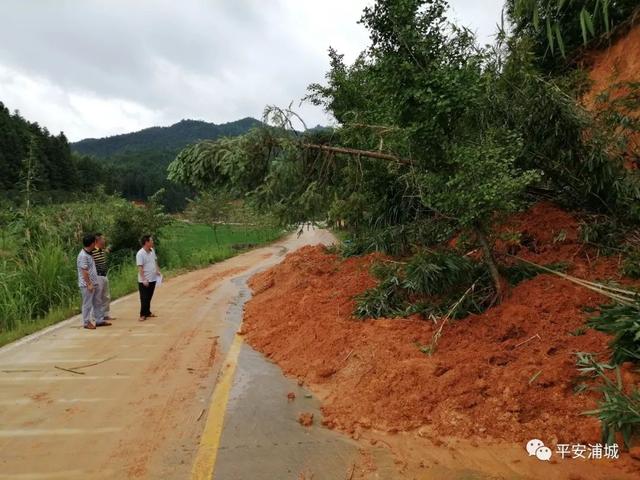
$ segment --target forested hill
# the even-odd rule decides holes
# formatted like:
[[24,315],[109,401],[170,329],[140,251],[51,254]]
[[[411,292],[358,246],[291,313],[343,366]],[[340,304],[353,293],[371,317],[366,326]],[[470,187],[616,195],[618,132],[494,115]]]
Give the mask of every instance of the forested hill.
[[0,101],[0,193],[22,189],[27,178],[31,189],[40,191],[61,190],[73,190],[79,187],[81,178],[73,161],[67,140],[63,133],[52,135],[47,129],[25,119],[17,111],[12,114]]
[[72,149],[81,154],[104,158],[131,152],[150,151],[165,151],[176,152],[186,146],[199,140],[214,139],[225,136],[237,136],[245,133],[253,127],[262,123],[250,116],[236,121],[217,125],[213,123],[195,120],[183,120],[168,127],[152,127],[135,132],[98,139],[85,139],[71,144]]

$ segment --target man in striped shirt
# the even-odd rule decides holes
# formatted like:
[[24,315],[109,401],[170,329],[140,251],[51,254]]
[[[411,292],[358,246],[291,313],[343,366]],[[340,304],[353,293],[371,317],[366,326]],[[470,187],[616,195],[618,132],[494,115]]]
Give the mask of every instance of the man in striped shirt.
[[99,298],[102,308],[103,315],[105,320],[113,320],[114,318],[110,316],[110,302],[111,298],[110,293],[110,289],[108,275],[108,259],[107,257],[108,251],[106,247],[106,237],[101,233],[96,233],[96,240],[95,247],[92,251],[91,254],[94,260],[97,272],[99,285],[101,294]]

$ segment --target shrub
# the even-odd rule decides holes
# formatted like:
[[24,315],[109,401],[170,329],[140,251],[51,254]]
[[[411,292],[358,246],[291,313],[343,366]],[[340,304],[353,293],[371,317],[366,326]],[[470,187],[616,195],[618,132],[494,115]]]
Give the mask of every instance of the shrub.
[[364,292],[356,298],[357,305],[354,313],[357,318],[373,318],[403,316],[406,314],[406,308],[404,292],[392,281],[384,280],[377,286]]
[[405,278],[402,286],[413,293],[429,295],[436,295],[445,293],[462,285],[470,285],[480,274],[484,267],[466,257],[447,252],[422,252],[412,257],[405,267]]
[[619,364],[629,360],[636,361],[640,361],[640,302],[633,305],[616,304],[603,305],[599,315],[588,320],[587,325],[599,331],[614,335],[614,337],[610,344],[612,351],[612,363]]
[[366,291],[356,298],[355,316],[359,318],[371,318],[405,316],[418,313],[425,317],[447,315],[451,318],[461,318],[473,313],[480,313],[490,306],[495,293],[486,265],[449,252],[440,252],[426,251],[415,255],[406,263],[385,262],[374,265],[372,272],[380,281],[377,286]]
[[590,244],[596,247],[604,254],[612,254],[620,251],[619,247],[623,242],[629,228],[612,216],[600,215],[589,215],[582,220],[580,226],[580,237],[583,242]]
[[[608,444],[616,443],[616,433],[621,433],[626,447],[630,449],[632,439],[640,430],[640,391],[636,388],[631,388],[629,393],[626,393],[620,372],[620,367],[597,362],[591,353],[577,352],[577,366],[584,378],[601,382],[599,386],[590,388],[602,392],[603,396],[596,409],[582,413],[586,415],[590,415],[599,418],[602,428],[602,442]],[[610,379],[607,371],[615,371],[615,381]]]
[[640,279],[640,249],[630,250],[623,262],[622,269],[622,273],[626,276],[635,279]]
[[139,243],[141,236],[145,234],[152,234],[156,243],[160,245],[161,241],[160,231],[162,227],[170,223],[170,217],[162,212],[162,207],[152,201],[148,206],[135,206],[129,203],[122,204],[115,210],[113,225],[111,229],[111,241],[113,250],[135,250],[140,247]]

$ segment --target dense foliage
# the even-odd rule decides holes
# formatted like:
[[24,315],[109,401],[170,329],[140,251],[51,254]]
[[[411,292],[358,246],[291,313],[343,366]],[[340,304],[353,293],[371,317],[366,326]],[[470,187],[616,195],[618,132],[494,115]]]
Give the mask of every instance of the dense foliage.
[[575,57],[581,48],[613,30],[622,23],[628,20],[638,5],[637,0],[507,0],[506,9],[514,27],[515,37],[528,37],[533,40],[533,49],[541,66],[548,69],[563,69],[566,65],[565,57]]
[[17,112],[11,114],[7,108],[0,101],[0,191],[16,190],[24,186],[28,180],[32,181],[32,190],[60,190],[66,191],[78,189],[81,180],[77,172],[66,137],[61,133],[57,136],[50,134],[47,129],[26,120]]
[[193,189],[169,181],[166,177],[166,167],[175,156],[175,152],[147,150],[121,154],[107,159],[97,159],[86,155],[78,156],[78,168],[87,173],[90,185],[97,183],[104,186],[107,192],[121,195],[128,200],[146,201],[158,191],[163,191],[160,201],[170,213],[182,211],[187,204],[187,199],[193,196]]
[[612,356],[611,361],[615,364],[621,364],[626,361],[640,362],[640,302],[634,305],[618,304],[602,305],[599,315],[589,320],[588,325],[595,329],[613,335],[611,343]]

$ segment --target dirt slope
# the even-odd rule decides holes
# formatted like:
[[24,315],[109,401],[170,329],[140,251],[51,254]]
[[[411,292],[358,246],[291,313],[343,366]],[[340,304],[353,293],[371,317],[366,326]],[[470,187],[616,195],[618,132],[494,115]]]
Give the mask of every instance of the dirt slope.
[[593,83],[587,99],[592,101],[600,93],[608,88],[612,83],[623,82],[636,82],[640,81],[640,23],[631,28],[628,33],[620,38],[609,48],[592,54],[590,60],[589,77]]
[[[618,84],[624,84],[628,82],[640,82],[640,23],[636,23],[627,34],[617,39],[610,48],[592,54],[588,60],[589,66],[589,75],[592,85],[584,100],[585,105],[590,109],[597,108],[596,98],[602,93],[610,89],[611,100],[627,95],[630,91],[624,85],[616,86]],[[629,156],[626,166],[636,168],[640,167],[640,134],[635,133],[630,135],[628,148]],[[640,104],[632,115],[637,119],[640,115]]]

